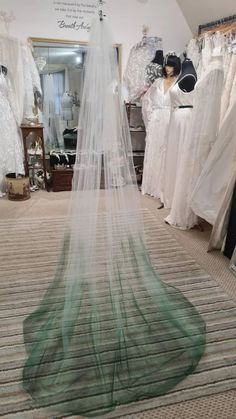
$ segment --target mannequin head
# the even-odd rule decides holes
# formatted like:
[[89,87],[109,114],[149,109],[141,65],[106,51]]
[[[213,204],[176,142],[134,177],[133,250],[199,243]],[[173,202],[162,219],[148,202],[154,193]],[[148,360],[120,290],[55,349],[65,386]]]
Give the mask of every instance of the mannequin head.
[[164,61],[163,72],[164,76],[167,77],[173,77],[179,75],[181,68],[181,62],[179,57],[174,53],[168,53],[165,57]]
[[164,59],[163,50],[157,50],[154,58],[152,61],[152,63],[158,64],[162,66],[163,66]]

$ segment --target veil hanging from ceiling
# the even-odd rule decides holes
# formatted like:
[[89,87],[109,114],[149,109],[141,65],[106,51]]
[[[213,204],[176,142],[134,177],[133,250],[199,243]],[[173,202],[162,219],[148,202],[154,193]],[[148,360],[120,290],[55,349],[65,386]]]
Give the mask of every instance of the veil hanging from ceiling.
[[37,406],[54,405],[58,411],[68,414],[82,414],[88,416],[105,413],[118,405],[163,394],[175,385],[195,369],[204,351],[205,343],[205,324],[195,308],[178,290],[163,283],[154,269],[145,246],[142,215],[132,158],[130,137],[125,109],[121,96],[116,52],[112,42],[107,21],[97,19],[92,28],[91,39],[86,61],[86,70],[79,122],[77,153],[70,204],[60,256],[55,276],[37,310],[24,321],[24,337],[27,353],[23,374],[24,387],[31,395]]

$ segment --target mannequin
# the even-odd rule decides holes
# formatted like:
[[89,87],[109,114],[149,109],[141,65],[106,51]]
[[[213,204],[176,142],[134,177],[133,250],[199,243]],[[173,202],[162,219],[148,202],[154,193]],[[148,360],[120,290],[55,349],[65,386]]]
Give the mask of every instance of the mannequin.
[[[172,109],[167,144],[164,173],[163,194],[163,200],[165,208],[172,208],[174,199],[178,196],[178,183],[176,180],[179,176],[179,172],[182,164],[183,152],[183,147],[189,136],[193,107],[193,101],[195,92],[194,89],[197,79],[196,73],[192,61],[185,57],[181,70],[181,74],[170,90],[170,96]],[[169,224],[177,226],[175,220],[169,216],[164,220]]]
[[173,52],[169,52],[165,57],[163,70],[164,80],[164,92],[166,92],[176,81],[176,80],[180,73],[181,67],[181,62],[179,57]]
[[182,66],[181,73],[177,82],[181,90],[185,92],[190,92],[194,90],[195,85],[197,81],[197,74],[195,70],[194,66],[191,60],[185,55],[184,56],[185,58],[182,64]]
[[62,97],[61,102],[62,116],[63,120],[66,120],[68,125],[68,121],[73,120],[73,110],[72,112],[73,104],[73,100],[69,92],[65,92]]
[[[142,188],[142,193],[151,195],[163,202],[163,197],[162,195],[164,179],[164,166],[168,132],[171,110],[170,94],[172,87],[175,83],[180,71],[181,65],[180,60],[175,53],[171,52],[165,58],[165,65],[163,69],[164,77],[155,80],[144,97],[143,102],[143,113],[147,131],[144,165]],[[160,209],[163,205],[161,203]]]
[[147,65],[146,70],[146,80],[148,85],[150,85],[158,78],[163,76],[163,63],[164,61],[163,50],[157,50],[154,59]]
[[163,67],[164,60],[163,51],[164,50],[157,50],[154,58],[152,61],[152,63],[154,63],[162,66]]

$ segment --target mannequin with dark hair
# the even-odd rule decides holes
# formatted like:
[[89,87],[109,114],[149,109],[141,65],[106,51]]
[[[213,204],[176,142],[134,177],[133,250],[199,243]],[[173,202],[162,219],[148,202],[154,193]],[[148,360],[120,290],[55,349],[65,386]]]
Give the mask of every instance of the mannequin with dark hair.
[[[166,147],[171,111],[171,103],[170,98],[172,87],[175,83],[180,71],[181,65],[180,60],[174,52],[170,52],[165,56],[163,69],[164,77],[156,79],[143,98],[142,105],[143,109],[142,109],[147,132],[145,153],[142,188],[142,194],[148,194],[159,199],[163,203],[164,168]],[[160,57],[158,50],[154,59],[154,60]],[[163,205],[161,203],[160,209]]]
[[[166,78],[168,74],[169,73],[171,77],[175,77],[179,75],[181,70],[181,61],[179,57],[173,52],[169,53],[165,56],[165,57],[163,65],[163,73]],[[167,67],[172,68],[171,73],[171,75],[169,71],[168,73]]]
[[179,86],[182,91],[186,92],[190,92],[195,89],[194,88],[197,81],[197,74],[194,67],[193,63],[184,53],[184,60],[182,64],[181,72],[178,80],[177,81]]
[[181,62],[179,57],[173,52],[170,52],[165,56],[164,61],[163,67],[164,83],[164,90],[165,92],[169,90],[175,83],[180,72],[181,68]]

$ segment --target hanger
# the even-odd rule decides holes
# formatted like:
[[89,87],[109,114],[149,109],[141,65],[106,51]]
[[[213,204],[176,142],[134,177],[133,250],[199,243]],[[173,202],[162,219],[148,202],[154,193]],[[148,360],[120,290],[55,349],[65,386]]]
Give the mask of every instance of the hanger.
[[0,9],[0,21],[2,21],[4,23],[6,34],[9,35],[9,30],[11,22],[15,20],[16,19],[12,11],[10,12],[12,13],[8,14],[3,10]]
[[196,37],[199,39],[203,39],[206,34],[211,35],[216,33],[217,32],[225,34],[236,31],[236,21],[234,21],[234,22],[217,25],[215,27],[208,30],[204,30],[201,34]]

